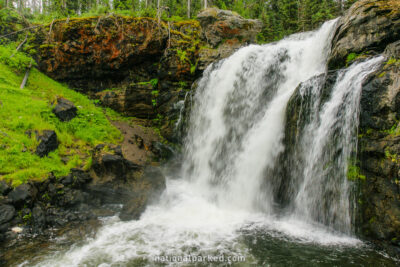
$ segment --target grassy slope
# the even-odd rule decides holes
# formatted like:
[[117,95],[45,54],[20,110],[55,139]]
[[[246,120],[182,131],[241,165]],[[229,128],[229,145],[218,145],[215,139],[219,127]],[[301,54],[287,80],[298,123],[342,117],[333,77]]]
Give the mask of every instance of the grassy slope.
[[[120,132],[110,124],[101,109],[95,106],[92,100],[54,81],[37,70],[32,69],[25,89],[18,89],[23,77],[23,72],[19,74],[10,66],[0,62],[0,178],[11,182],[15,186],[29,180],[43,180],[52,172],[58,177],[68,174],[70,168],[78,167],[89,168],[91,163],[90,152],[95,145],[106,142],[113,143],[119,142],[122,138]],[[29,131],[40,131],[47,129],[56,130],[60,144],[57,150],[50,153],[48,157],[41,158],[34,154],[35,149],[38,143],[34,132],[30,138],[25,132]],[[58,97],[64,97],[74,102],[78,109],[78,116],[69,122],[60,122],[52,112],[53,104]]]

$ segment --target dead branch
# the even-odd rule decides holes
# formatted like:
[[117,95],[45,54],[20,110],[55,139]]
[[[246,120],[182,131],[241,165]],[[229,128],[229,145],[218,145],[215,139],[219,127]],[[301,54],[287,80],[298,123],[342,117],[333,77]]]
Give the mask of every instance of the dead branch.
[[4,38],[11,35],[17,34],[17,33],[25,31],[31,29],[44,26],[45,25],[40,24],[42,25],[37,25],[30,27],[20,30],[10,33],[0,36],[0,38]]
[[31,58],[30,64],[26,72],[23,80],[20,86],[20,89],[24,89],[25,86],[28,79],[31,68],[32,68],[33,61]]
[[48,40],[50,40],[50,35],[52,31],[53,24],[55,20],[54,18],[51,23],[48,35]]
[[20,43],[16,49],[16,51],[9,57],[11,58],[18,52],[20,48],[24,45],[28,38],[28,34],[26,34],[26,36],[24,40]]

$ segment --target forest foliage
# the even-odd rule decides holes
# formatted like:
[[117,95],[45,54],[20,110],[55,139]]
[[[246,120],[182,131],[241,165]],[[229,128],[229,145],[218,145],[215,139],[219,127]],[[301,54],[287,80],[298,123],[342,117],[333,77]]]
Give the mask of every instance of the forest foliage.
[[215,7],[235,11],[245,18],[260,19],[264,24],[263,30],[259,36],[259,41],[266,42],[278,40],[285,36],[296,32],[311,30],[321,25],[322,22],[339,16],[357,0],[67,0],[0,0],[0,8],[6,8],[15,9],[29,21],[38,23],[42,22],[50,23],[53,19],[60,18],[83,16],[103,15],[114,13],[138,17],[160,17],[166,20],[178,20],[190,18],[195,18],[196,14],[206,7]]

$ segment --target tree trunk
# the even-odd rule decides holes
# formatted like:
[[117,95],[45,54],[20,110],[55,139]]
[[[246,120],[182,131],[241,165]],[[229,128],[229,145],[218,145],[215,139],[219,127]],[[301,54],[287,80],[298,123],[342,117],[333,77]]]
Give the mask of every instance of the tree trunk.
[[207,0],[204,0],[204,9],[208,8],[207,7]]
[[187,0],[187,17],[190,18],[191,8],[191,0]]
[[338,0],[339,8],[340,15],[343,15],[344,11],[344,5],[343,0]]

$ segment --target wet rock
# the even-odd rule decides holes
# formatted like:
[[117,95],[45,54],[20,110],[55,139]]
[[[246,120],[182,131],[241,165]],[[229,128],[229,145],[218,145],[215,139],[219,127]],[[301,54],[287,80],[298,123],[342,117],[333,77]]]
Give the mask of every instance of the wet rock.
[[54,109],[53,108],[53,113],[62,121],[69,121],[77,116],[77,109],[74,104],[70,101],[66,99],[62,98],[58,98],[57,103]]
[[37,148],[35,153],[39,156],[42,157],[46,156],[52,151],[56,150],[58,147],[58,142],[56,132],[52,130],[44,130],[42,134],[43,135],[38,136],[38,139],[40,142]]
[[37,189],[33,186],[29,184],[22,184],[16,188],[8,194],[8,197],[16,207],[21,207],[25,205],[26,205],[30,206],[36,197],[37,191]]
[[85,202],[89,199],[89,195],[87,193],[80,191],[82,190],[70,189],[65,189],[64,192],[63,196],[59,198],[58,202],[58,206],[60,206],[64,208],[68,208],[73,207]]
[[4,224],[12,220],[15,215],[15,209],[13,206],[9,205],[0,205],[0,225]]
[[45,227],[46,223],[45,211],[44,210],[39,204],[36,204],[32,210],[32,217],[33,223],[35,227],[40,229]]
[[0,181],[0,195],[3,195],[4,196],[8,194],[12,189],[5,181]]
[[154,154],[161,160],[166,160],[171,158],[174,156],[175,152],[171,147],[167,145],[160,142],[153,142],[152,145],[151,149]]
[[361,194],[359,198],[359,215],[358,222],[360,234],[367,238],[393,243],[391,240],[400,240],[400,160],[400,138],[399,134],[400,104],[400,65],[396,62],[400,59],[399,48],[399,41],[387,46],[384,53],[388,59],[375,74],[370,77],[363,85],[361,101],[359,147],[358,157],[361,164],[361,172],[366,178],[365,182],[360,183]]
[[124,205],[119,216],[120,219],[124,221],[134,220],[138,220],[143,212],[145,211],[147,202],[147,197],[142,195],[138,195],[138,196],[132,198],[129,202]]
[[70,170],[70,174],[60,179],[61,184],[63,184],[65,186],[71,186],[74,188],[82,188],[83,186],[91,181],[92,181],[92,177],[86,172],[80,169],[78,169],[74,168]]
[[151,195],[157,195],[161,192],[166,188],[166,180],[164,175],[161,171],[160,168],[152,166],[146,166],[144,170],[143,176],[142,178],[144,182],[148,184],[148,194]]

